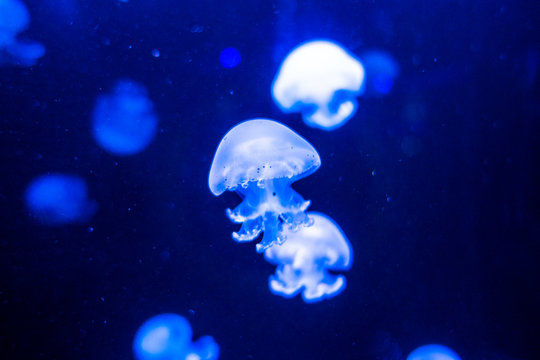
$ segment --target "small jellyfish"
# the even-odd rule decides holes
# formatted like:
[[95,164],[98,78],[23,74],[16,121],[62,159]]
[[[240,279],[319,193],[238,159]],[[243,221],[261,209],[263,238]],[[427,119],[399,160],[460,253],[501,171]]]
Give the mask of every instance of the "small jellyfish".
[[220,62],[223,67],[228,69],[236,67],[240,62],[241,60],[241,56],[239,52],[236,48],[230,47],[228,47],[223,50],[220,54]]
[[308,303],[315,302],[338,295],[346,287],[346,278],[342,275],[336,275],[328,271],[347,271],[352,264],[353,250],[348,240],[340,228],[332,219],[321,213],[309,212],[308,215],[313,222],[312,227],[304,227],[296,232],[284,231],[288,239],[285,243],[267,249],[264,254],[266,260],[278,266],[275,275],[270,276],[269,283],[270,290],[275,294],[287,297],[293,297],[301,291],[303,300]]
[[151,143],[157,131],[158,118],[155,114],[152,101],[148,99],[146,89],[138,83],[128,80],[118,80],[111,94],[106,94],[98,97],[92,117],[94,138],[99,145],[107,151],[116,155],[132,155],[141,152]]
[[35,64],[38,59],[44,55],[45,49],[43,45],[39,43],[26,40],[19,40],[17,37],[19,33],[26,30],[30,21],[30,16],[25,4],[18,0],[0,0],[0,64],[8,64],[22,66],[31,66]]
[[289,128],[275,121],[264,119],[254,119],[243,122],[232,128],[223,138],[216,151],[209,174],[209,187],[214,195],[218,196],[227,190],[237,192],[244,200],[233,210],[227,209],[227,215],[233,222],[242,223],[240,231],[233,233],[233,237],[237,242],[253,241],[264,231],[264,235],[256,250],[260,252],[276,243],[282,243],[285,239],[282,230],[287,227],[293,231],[301,227],[310,225],[309,219],[304,212],[311,204],[290,187],[292,183],[315,172],[321,164],[319,155],[312,145]]
[[390,92],[394,85],[395,78],[399,75],[399,66],[396,60],[390,55],[385,52],[373,50],[365,53],[360,57],[365,69],[365,95],[379,96],[384,95]]
[[73,223],[79,223],[88,220],[95,212],[97,208],[96,202],[88,199],[87,188],[86,184],[83,179],[73,175],[57,174],[51,174],[38,177],[29,184],[26,190],[25,197],[26,205],[32,217],[43,224],[57,226]]
[[327,130],[332,130],[341,126],[355,114],[357,106],[356,98],[361,92],[364,79],[364,69],[360,61],[336,43],[327,41],[312,41],[300,45],[287,56],[281,66],[272,85],[272,96],[277,105],[285,112],[300,112],[307,125]]
[[219,347],[212,337],[208,336],[204,336],[192,343],[192,330],[190,324],[184,317],[174,314],[161,314],[148,319],[137,331],[133,344],[133,352],[137,360],[215,360],[219,358]]
[[432,344],[424,345],[419,347],[409,354],[406,360],[461,360],[461,358],[452,350],[442,345]]

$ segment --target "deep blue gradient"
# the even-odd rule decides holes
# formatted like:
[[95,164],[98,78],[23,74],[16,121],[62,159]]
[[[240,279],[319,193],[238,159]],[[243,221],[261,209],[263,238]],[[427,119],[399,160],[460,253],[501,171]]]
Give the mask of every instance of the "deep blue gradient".
[[[540,174],[540,84],[537,3],[531,0],[457,1],[341,1],[339,6],[329,1],[97,1],[68,0],[25,1],[32,20],[23,38],[43,43],[48,52],[32,67],[0,67],[1,204],[0,213],[2,343],[0,359],[131,359],[134,335],[143,322],[158,313],[181,313],[193,327],[195,340],[209,333],[220,346],[220,359],[403,359],[421,344],[445,344],[465,360],[517,360],[540,359],[539,332]],[[267,282],[276,269],[249,245],[234,243],[229,235],[239,228],[225,216],[225,209],[241,202],[231,191],[216,198],[208,189],[208,173],[216,148],[225,133],[239,121],[256,117],[278,119],[314,145],[323,163],[317,172],[292,184],[294,190],[311,201],[310,210],[327,214],[342,228],[355,252],[354,265],[346,272],[347,288],[334,298],[312,304],[271,294]],[[358,97],[357,113],[346,125],[329,133],[306,126],[298,114],[283,114],[271,100],[270,85],[283,58],[297,45],[313,38],[332,38],[357,55],[371,49],[382,49],[393,56],[401,68],[390,93],[377,97]],[[101,149],[91,136],[91,115],[98,95],[110,92],[115,80],[125,77],[145,86],[160,120],[153,143],[135,156],[119,157]],[[50,172],[76,174],[84,178],[91,196],[100,206],[88,223],[59,227],[40,226],[28,214],[24,199],[25,188],[35,177]],[[222,67],[217,56],[231,44],[242,54],[242,63],[232,71]]]

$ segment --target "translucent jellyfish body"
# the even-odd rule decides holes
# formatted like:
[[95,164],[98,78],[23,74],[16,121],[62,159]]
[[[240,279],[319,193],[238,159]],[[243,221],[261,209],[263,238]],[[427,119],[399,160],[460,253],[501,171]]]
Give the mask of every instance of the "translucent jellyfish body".
[[93,215],[97,208],[96,202],[88,199],[87,188],[86,184],[83,179],[72,175],[54,174],[37,177],[28,186],[25,195],[25,199],[27,207],[33,217],[40,222],[46,225],[63,225],[71,223],[83,222]]
[[8,64],[22,66],[31,66],[35,64],[37,60],[44,55],[45,49],[43,45],[36,42],[17,39],[18,34],[26,30],[29,24],[30,18],[27,8],[21,1],[15,0],[0,0],[0,64]]
[[365,53],[360,57],[365,68],[365,74],[366,78],[365,83],[365,95],[379,96],[384,95],[390,92],[394,85],[395,78],[399,75],[399,66],[396,60],[386,52],[374,50]]
[[325,41],[312,41],[303,44],[296,48],[286,57],[279,70],[272,85],[272,96],[277,105],[285,112],[301,112],[306,125],[327,130],[332,130],[341,126],[355,114],[357,107],[356,97],[361,93],[364,76],[364,69],[361,62],[336,43]]
[[148,98],[146,89],[138,83],[128,80],[119,80],[111,93],[98,97],[92,117],[93,123],[93,134],[96,141],[102,148],[116,155],[133,155],[145,149],[151,142],[156,135],[158,119],[154,112],[153,103]]
[[421,346],[412,352],[411,352],[407,358],[407,360],[461,360],[461,358],[452,350],[442,345],[432,344]]
[[291,298],[301,292],[304,302],[315,302],[338,295],[346,287],[346,278],[342,275],[336,275],[328,271],[341,271],[348,270],[352,264],[353,250],[347,238],[337,224],[327,216],[319,213],[309,212],[308,216],[313,222],[312,226],[303,228],[295,232],[285,231],[288,240],[284,243],[267,249],[264,254],[267,261],[277,265],[276,273],[269,278],[269,289],[275,294]]
[[192,330],[190,324],[184,317],[174,314],[160,314],[149,319],[138,329],[133,344],[133,352],[137,360],[215,360],[219,358],[219,347],[212,337],[208,336],[204,336],[192,343]]
[[289,128],[272,120],[262,119],[255,119],[241,123],[230,130],[223,138],[216,151],[209,174],[209,187],[213,194],[218,196],[227,190],[237,192],[244,200],[233,210],[227,209],[228,216],[233,222],[242,223],[240,231],[232,234],[235,240],[241,242],[254,240],[264,231],[264,235],[256,250],[260,252],[276,243],[281,243],[285,240],[283,229],[296,230],[300,227],[311,224],[304,211],[311,204],[290,187],[293,182],[311,174],[318,169],[321,163],[319,155],[312,145]]

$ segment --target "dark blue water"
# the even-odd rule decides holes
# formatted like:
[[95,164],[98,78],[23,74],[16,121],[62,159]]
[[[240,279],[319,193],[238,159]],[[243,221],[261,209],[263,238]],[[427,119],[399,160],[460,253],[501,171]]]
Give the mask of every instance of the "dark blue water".
[[[26,2],[31,15],[30,27],[21,36],[44,44],[47,53],[32,67],[4,66],[0,68],[0,121],[2,179],[0,187],[1,301],[1,358],[8,359],[132,359],[131,343],[139,326],[151,316],[167,311],[187,317],[196,337],[211,334],[219,345],[222,359],[375,359],[404,360],[415,347],[434,342],[451,347],[464,359],[515,360],[538,359],[540,221],[539,196],[540,65],[539,12],[535,1],[311,1],[104,1],[50,0]],[[323,166],[293,187],[312,202],[311,208],[335,219],[347,235],[355,252],[353,267],[347,273],[347,288],[335,298],[312,304],[271,294],[267,279],[275,270],[251,244],[237,244],[229,235],[239,227],[228,220],[224,211],[241,200],[231,192],[215,198],[208,188],[208,174],[214,152],[223,135],[238,122],[255,117],[275,118],[303,136],[319,151]],[[316,38],[334,39],[355,54],[377,48],[392,55],[401,68],[392,90],[384,96],[360,97],[357,113],[347,124],[331,133],[306,126],[298,114],[283,114],[271,99],[270,85],[282,60],[295,45]],[[159,119],[157,136],[145,150],[134,156],[116,156],[98,147],[91,134],[91,116],[98,96],[109,91],[123,77],[144,84]],[[98,211],[84,223],[45,227],[30,216],[23,199],[26,186],[33,178],[49,172],[71,173],[84,178]],[[242,61],[235,67],[222,67],[219,54],[228,46],[237,49]]]

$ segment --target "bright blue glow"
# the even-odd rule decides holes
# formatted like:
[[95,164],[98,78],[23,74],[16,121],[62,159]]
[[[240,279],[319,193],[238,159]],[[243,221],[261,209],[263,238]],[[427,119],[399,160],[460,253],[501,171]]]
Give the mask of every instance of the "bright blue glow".
[[42,223],[48,225],[61,225],[78,222],[82,222],[86,220],[94,214],[97,207],[95,201],[88,199],[86,183],[81,178],[72,175],[54,174],[41,176],[35,179],[28,185],[25,196],[26,205],[32,216]]
[[221,65],[225,68],[233,68],[237,66],[240,62],[241,60],[241,56],[237,49],[230,47],[228,47],[223,50],[220,55],[220,61]]
[[382,51],[375,50],[364,53],[361,59],[366,71],[366,95],[384,95],[390,92],[393,88],[395,79],[399,74],[399,66],[396,60],[390,55]]
[[270,290],[275,294],[289,298],[294,296],[301,292],[303,300],[308,303],[320,301],[337,295],[346,288],[346,281],[344,275],[336,275],[328,271],[339,271],[348,270],[352,264],[353,250],[347,238],[337,224],[324,214],[309,212],[308,215],[313,225],[309,227],[303,227],[294,232],[288,229],[284,231],[287,241],[267,249],[264,254],[266,260],[278,266],[275,275],[270,276],[269,283]]
[[31,66],[35,64],[37,60],[45,54],[45,49],[43,45],[36,42],[26,41],[21,41],[17,39],[19,33],[27,29],[30,19],[29,13],[24,3],[17,0],[0,0],[0,64],[9,64],[21,66]]
[[[21,1],[15,0],[0,0],[0,39],[10,38],[14,38],[20,32],[24,31],[27,27],[30,21],[30,17],[25,5]],[[4,44],[1,40],[0,40],[0,44]]]
[[253,241],[264,231],[264,235],[256,250],[260,252],[276,243],[282,243],[285,239],[281,231],[288,228],[294,229],[311,224],[304,211],[311,204],[290,187],[293,182],[311,174],[319,168],[321,162],[319,155],[312,145],[289,128],[272,120],[255,119],[241,123],[230,130],[223,138],[216,151],[209,174],[209,187],[213,194],[218,196],[227,190],[237,192],[244,200],[233,210],[227,209],[227,215],[233,222],[242,223],[240,231],[233,233],[233,237],[237,242]]
[[133,155],[145,149],[152,141],[156,133],[158,120],[153,108],[153,103],[148,99],[146,89],[138,83],[128,80],[121,80],[116,83],[112,93],[100,96],[97,100],[93,115],[93,134],[96,141],[102,148],[116,155]]
[[299,46],[289,53],[283,62],[274,80],[272,87],[272,95],[275,102],[284,112],[300,112],[306,124],[310,126],[326,130],[333,130],[343,125],[355,114],[357,107],[356,97],[361,93],[364,76],[364,69],[361,63],[352,55],[336,43],[327,41],[310,41]]
[[419,347],[410,353],[406,360],[461,360],[461,358],[452,350],[442,345],[430,344]]
[[375,76],[373,80],[373,85],[376,91],[377,91],[382,94],[386,94],[389,93],[393,86],[393,79],[390,77],[383,74],[378,74],[380,75]]
[[190,324],[184,317],[174,314],[160,314],[149,319],[137,330],[133,344],[133,352],[137,360],[215,360],[219,358],[219,347],[212,337],[208,336],[204,336],[192,343],[192,330]]

